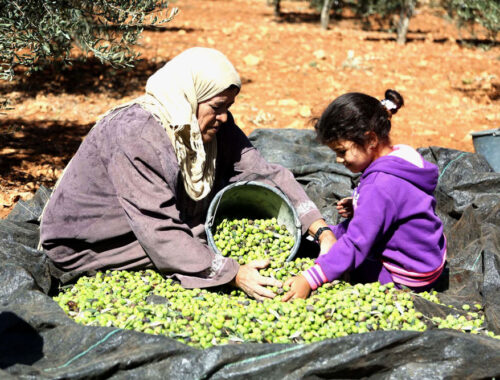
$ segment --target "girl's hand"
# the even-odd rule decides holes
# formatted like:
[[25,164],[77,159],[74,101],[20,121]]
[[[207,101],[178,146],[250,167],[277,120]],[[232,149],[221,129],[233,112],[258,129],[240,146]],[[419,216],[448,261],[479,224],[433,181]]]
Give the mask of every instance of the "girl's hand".
[[353,198],[351,197],[347,197],[338,201],[337,204],[336,208],[340,216],[346,218],[350,218],[352,217],[354,212],[353,207],[353,202],[352,204]]
[[269,260],[256,260],[244,265],[241,265],[237,274],[232,284],[241,289],[251,297],[260,300],[267,298],[275,298],[275,293],[265,287],[268,286],[277,287],[282,288],[282,282],[272,278],[261,276],[258,270],[267,267],[269,264]]
[[286,302],[292,299],[300,298],[305,299],[310,295],[311,289],[309,284],[305,277],[301,275],[297,275],[297,276],[290,278],[285,282],[284,286],[286,287],[290,286],[290,290],[283,296],[282,301]]

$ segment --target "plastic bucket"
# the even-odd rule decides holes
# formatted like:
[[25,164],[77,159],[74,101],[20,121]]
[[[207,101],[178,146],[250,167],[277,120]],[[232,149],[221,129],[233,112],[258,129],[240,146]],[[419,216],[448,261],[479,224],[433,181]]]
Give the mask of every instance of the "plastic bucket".
[[470,133],[473,139],[473,144],[476,152],[484,156],[487,161],[492,168],[496,172],[500,172],[500,129],[496,129],[474,132]]
[[295,256],[300,245],[301,237],[301,223],[295,209],[287,197],[279,190],[271,186],[261,182],[253,181],[243,181],[229,185],[217,193],[210,204],[205,225],[205,229],[209,246],[217,253],[222,254],[217,248],[213,236],[217,227],[224,218],[233,219],[239,219],[243,218],[254,219],[267,219],[275,217],[280,225],[285,225],[289,233],[294,237],[295,243],[291,250],[290,254],[286,261],[292,260]]

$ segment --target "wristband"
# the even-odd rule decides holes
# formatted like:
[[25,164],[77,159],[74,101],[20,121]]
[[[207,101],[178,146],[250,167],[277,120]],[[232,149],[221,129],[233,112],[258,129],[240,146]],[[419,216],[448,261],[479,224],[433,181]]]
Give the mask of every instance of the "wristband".
[[314,235],[314,240],[319,243],[319,238],[322,233],[327,230],[331,230],[329,229],[331,228],[327,227],[324,226],[319,228],[318,229]]

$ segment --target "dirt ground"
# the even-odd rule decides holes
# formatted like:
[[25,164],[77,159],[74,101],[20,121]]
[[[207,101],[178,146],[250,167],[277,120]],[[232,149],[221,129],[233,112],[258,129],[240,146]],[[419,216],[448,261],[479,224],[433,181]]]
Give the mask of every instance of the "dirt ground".
[[401,46],[395,42],[395,35],[384,31],[375,24],[371,30],[364,30],[360,20],[348,15],[332,20],[329,30],[320,30],[319,14],[302,1],[282,1],[282,17],[276,18],[265,0],[177,0],[171,4],[180,9],[179,14],[163,28],[144,31],[142,42],[142,59],[133,71],[118,70],[91,62],[63,70],[51,70],[29,77],[20,77],[10,83],[0,82],[0,97],[8,96],[14,109],[0,116],[0,217],[5,217],[19,199],[28,199],[40,185],[52,186],[98,116],[111,107],[142,94],[147,77],[172,57],[189,47],[198,46],[214,47],[225,53],[234,64],[242,77],[243,88],[231,110],[240,126],[247,135],[257,128],[311,128],[310,118],[318,115],[331,100],[345,92],[360,91],[382,99],[386,89],[395,88],[405,97],[405,106],[393,119],[393,143],[406,143],[415,147],[435,145],[467,151],[474,151],[470,132],[498,128],[500,124],[500,46],[479,35],[475,37],[459,31],[435,9],[424,8],[411,20],[408,44]]

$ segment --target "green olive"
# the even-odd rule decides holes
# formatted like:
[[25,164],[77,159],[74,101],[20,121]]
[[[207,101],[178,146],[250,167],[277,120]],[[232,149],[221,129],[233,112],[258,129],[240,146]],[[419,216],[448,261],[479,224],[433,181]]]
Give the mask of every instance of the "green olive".
[[[220,344],[251,342],[274,343],[307,343],[359,333],[381,330],[408,330],[423,331],[432,326],[455,329],[464,332],[498,338],[494,333],[484,329],[484,312],[481,304],[462,305],[458,308],[451,306],[448,316],[427,318],[413,306],[414,297],[421,297],[435,303],[441,303],[436,292],[425,292],[418,294],[394,288],[394,284],[382,285],[378,283],[352,285],[342,281],[332,281],[313,291],[307,300],[298,299],[285,303],[281,301],[282,295],[290,289],[272,289],[278,296],[273,299],[257,301],[248,297],[243,291],[236,289],[226,290],[188,289],[150,269],[141,271],[111,271],[99,272],[93,277],[82,277],[72,286],[64,288],[54,299],[67,314],[77,322],[84,325],[105,326],[136,330],[149,334],[165,335],[192,346],[204,348]],[[313,266],[314,260],[306,258],[298,258],[290,262],[286,261],[293,246],[293,236],[275,219],[223,220],[217,228],[215,243],[224,255],[235,258],[242,264],[256,259],[267,258],[272,262],[267,268],[261,270],[262,275],[284,280]]]

